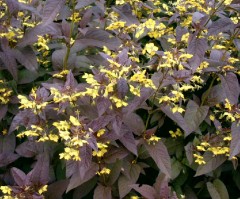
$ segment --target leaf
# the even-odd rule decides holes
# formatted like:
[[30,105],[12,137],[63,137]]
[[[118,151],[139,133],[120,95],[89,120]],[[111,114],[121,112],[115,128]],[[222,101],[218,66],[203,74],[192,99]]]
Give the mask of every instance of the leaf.
[[118,159],[120,160],[124,158],[128,155],[129,155],[129,152],[125,149],[123,147],[119,148],[121,147],[117,148],[114,148],[108,151],[108,154],[107,152],[104,159],[105,161],[105,163],[113,163],[117,161]]
[[69,180],[67,179],[63,180],[57,181],[49,185],[48,184],[47,191],[44,195],[45,195],[46,199],[62,199],[62,196],[66,189],[69,182],[69,181]]
[[74,174],[70,179],[69,185],[68,186],[66,192],[68,192],[73,189],[81,185],[89,180],[94,176],[95,176],[97,171],[98,171],[98,164],[94,163],[92,163],[92,165],[87,169],[84,170],[86,171],[82,173],[81,174],[79,169],[77,169],[74,173]]
[[208,30],[208,34],[211,35],[216,35],[221,32],[226,32],[230,30],[234,29],[235,26],[230,18],[226,17],[225,18],[222,14],[221,17],[221,18],[216,21],[214,21],[211,25]]
[[215,188],[218,192],[221,198],[222,199],[229,199],[229,197],[227,189],[225,185],[221,180],[217,179],[216,178],[213,182],[213,184]]
[[39,36],[42,35],[49,34],[53,36],[56,35],[61,35],[61,31],[58,25],[54,23],[50,23],[44,24],[42,23],[38,25],[26,32],[23,38],[17,45],[19,48],[23,48],[28,45],[34,44],[38,39],[38,34]]
[[13,53],[15,57],[18,61],[20,63],[27,69],[30,71],[35,72],[37,71],[38,67],[38,65],[37,58],[32,48],[28,46],[21,49],[13,49]]
[[18,76],[18,84],[25,84],[30,83],[37,79],[39,77],[39,73],[37,73],[24,69],[23,69],[19,71]]
[[239,154],[240,152],[240,125],[236,125],[238,124],[235,122],[233,124],[232,122],[231,131],[231,137],[232,137],[230,145],[230,155],[229,159],[230,159]]
[[101,198],[108,199],[112,199],[111,189],[112,189],[111,187],[107,187],[103,186],[100,184],[95,188],[93,199],[103,199]]
[[171,178],[171,166],[170,157],[167,150],[166,146],[164,145],[162,141],[158,141],[155,145],[151,144],[145,143],[145,146],[150,155],[153,159],[157,165],[160,170],[169,178]]
[[195,177],[198,176],[209,173],[210,172],[216,169],[217,168],[226,161],[227,157],[224,155],[213,156],[211,152],[205,152],[204,156],[203,154],[204,159],[206,162],[206,164],[198,166],[195,176]]
[[8,11],[11,15],[15,13],[19,10],[19,6],[18,2],[17,2],[14,0],[6,0],[6,4],[7,4]]
[[238,103],[238,99],[240,92],[240,88],[237,76],[234,73],[230,72],[225,75],[226,76],[219,75],[219,76],[221,80],[221,84],[226,94],[227,99],[229,99],[229,102],[232,104],[236,104]]
[[0,136],[0,153],[7,152],[13,153],[15,150],[16,142],[16,138],[14,134],[8,134],[10,135]]
[[95,2],[95,0],[87,0],[81,1],[83,0],[78,0],[78,2],[75,7],[75,9],[80,9],[85,7]]
[[109,175],[108,176],[107,182],[106,185],[111,186],[113,185],[118,178],[120,174],[122,167],[122,165],[123,161],[121,160],[117,160],[114,164],[112,168],[111,167],[111,171]]
[[[206,117],[208,113],[209,107],[207,106],[201,106],[199,107],[194,101],[190,100],[189,101],[187,105],[186,110],[184,117],[185,120],[187,125],[190,130],[189,131],[190,133],[197,130],[199,127],[199,126],[203,121]],[[186,133],[185,136],[186,136],[190,135]]]
[[188,126],[185,120],[180,113],[176,112],[177,113],[172,113],[172,111],[171,111],[169,106],[162,106],[161,109],[163,112],[164,113],[171,119],[175,122],[185,131],[185,135],[189,135],[191,132],[191,131]]
[[34,141],[26,141],[17,146],[16,151],[18,154],[24,157],[28,158],[33,157],[39,153],[43,152],[43,144],[38,142],[38,143]]
[[141,135],[144,131],[145,129],[145,125],[141,117],[135,113],[130,113],[123,116],[123,121],[133,133],[137,135]]
[[8,110],[8,106],[6,105],[0,105],[0,121],[4,118]]
[[205,53],[208,48],[208,46],[207,39],[203,38],[197,38],[197,36],[196,35],[192,35],[189,39],[187,51],[187,53],[192,54],[193,56],[190,60],[189,58],[189,63],[193,70],[195,71],[202,61],[204,57]]
[[138,19],[136,19],[138,18],[131,13],[133,13],[132,10],[131,6],[127,4],[126,4],[121,7],[113,7],[113,10],[119,14],[121,16],[119,16],[121,21],[125,21],[127,26],[129,26],[133,24],[134,24],[138,25],[139,23]]
[[125,99],[123,98],[127,95],[129,88],[129,87],[127,82],[128,81],[123,78],[119,78],[121,79],[118,79],[117,84],[117,91],[118,97],[121,99]]
[[139,185],[137,184],[133,184],[135,185],[131,185],[131,189],[132,188],[138,192],[144,197],[148,199],[155,199],[156,197],[156,192],[154,188],[148,185],[143,185],[139,187]]
[[53,21],[60,10],[63,6],[65,2],[65,0],[47,0],[45,3],[45,5],[43,9],[43,14],[42,23],[47,24],[53,22]]
[[105,46],[111,50],[119,49],[117,48],[121,45],[120,40],[115,37],[114,37],[109,33],[106,31],[98,29],[89,29],[83,37],[81,37],[81,39],[76,40],[72,48],[71,47],[71,52],[77,52],[87,47],[98,47],[103,48],[101,47]]
[[0,154],[0,167],[4,167],[8,165],[18,159],[20,156],[16,154],[9,152],[4,152]]
[[30,181],[35,184],[39,184],[39,183],[44,185],[48,183],[49,179],[49,158],[47,153],[42,153],[44,154],[40,154],[38,157],[37,163],[35,165],[32,171],[31,172],[30,177]]
[[17,184],[19,186],[23,187],[23,186],[27,184],[25,184],[26,174],[24,172],[19,169],[14,167],[15,168],[11,168],[11,174],[14,179],[14,180]]
[[212,199],[221,199],[221,198],[218,192],[214,186],[211,182],[207,182],[207,188],[210,195]]
[[88,181],[84,183],[78,187],[74,189],[73,198],[71,199],[78,199],[82,198],[88,194],[95,186],[97,182],[97,177],[95,177],[93,178]]
[[5,50],[4,52],[0,52],[0,59],[3,63],[6,69],[8,70],[15,80],[17,80],[18,77],[17,72],[17,63],[15,59],[13,58],[14,56],[10,50]]
[[135,155],[137,156],[137,145],[132,132],[127,128],[125,129],[124,127],[123,131],[125,131],[124,135],[119,138],[120,142],[130,151]]
[[120,199],[124,197],[130,192],[132,188],[131,189],[130,185],[135,184],[139,177],[141,171],[141,167],[137,164],[132,164],[128,162],[125,162],[127,163],[123,165],[124,167],[124,175],[126,176],[120,176],[118,180],[118,187],[120,198]]

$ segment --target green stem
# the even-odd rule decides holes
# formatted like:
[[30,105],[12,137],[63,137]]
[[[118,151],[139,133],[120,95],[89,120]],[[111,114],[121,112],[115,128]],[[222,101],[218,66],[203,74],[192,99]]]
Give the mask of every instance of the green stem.
[[[74,18],[75,9],[75,5],[74,5],[73,12],[73,16],[70,28],[69,39],[69,43],[67,45],[67,50],[66,54],[64,58],[63,65],[63,69],[66,70],[67,68],[67,64],[69,57],[72,45],[71,42],[72,35],[74,27],[74,25],[75,21],[74,23],[75,17]],[[74,3],[74,1],[72,2]]]

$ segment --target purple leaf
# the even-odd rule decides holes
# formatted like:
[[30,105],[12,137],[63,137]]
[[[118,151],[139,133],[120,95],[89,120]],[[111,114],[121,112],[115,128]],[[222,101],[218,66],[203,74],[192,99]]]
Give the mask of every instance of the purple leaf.
[[18,154],[24,157],[28,158],[33,157],[38,154],[42,152],[43,152],[43,145],[42,143],[38,143],[34,141],[26,141],[17,146],[16,151]]
[[101,116],[94,120],[89,123],[88,126],[90,128],[95,132],[99,130],[109,124],[109,123],[113,118],[114,117],[108,115],[106,116]]
[[81,0],[76,1],[78,2],[76,6],[75,5],[75,9],[80,9],[85,7],[95,2],[95,0],[87,0],[83,1]]
[[204,156],[203,154],[204,159],[206,162],[206,164],[198,166],[195,176],[195,177],[198,176],[209,173],[210,172],[214,170],[219,167],[222,163],[226,161],[227,157],[223,155],[213,156],[211,152],[205,152]]
[[26,68],[31,71],[36,72],[38,68],[38,65],[37,58],[34,52],[31,47],[24,47],[26,48],[19,49],[15,49],[14,48],[13,53],[15,57],[18,61],[20,63]]
[[122,147],[123,148],[117,148],[109,149],[109,150],[106,154],[104,159],[106,163],[113,163],[117,161],[118,159],[120,160],[124,158],[128,155],[129,155],[128,151],[126,150]]
[[97,29],[91,29],[86,32],[86,34],[80,39],[76,40],[71,50],[72,52],[79,51],[87,47],[98,47],[102,48],[104,46],[108,47],[111,50],[117,49],[120,45],[120,40],[115,37],[111,37],[111,34],[103,30]]
[[97,182],[97,177],[95,177],[86,182],[74,189],[74,191],[72,199],[77,199],[85,197],[95,186]]
[[110,186],[114,186],[113,185],[119,177],[120,173],[122,169],[122,165],[123,161],[121,160],[117,160],[113,165],[112,169],[111,167],[111,171],[110,173],[107,180],[106,185]]
[[49,159],[48,154],[44,153],[40,155],[39,154],[37,162],[34,166],[33,170],[31,171],[30,180],[32,183],[37,184],[44,184],[44,185],[48,183],[49,179]]
[[30,45],[38,41],[38,36],[47,34],[54,35],[61,35],[61,31],[58,25],[54,23],[52,23],[44,24],[42,23],[38,25],[31,29],[27,32],[26,33],[23,38],[18,44],[17,46],[21,48],[26,47],[24,46]]
[[15,59],[14,58],[13,59],[14,55],[9,49],[5,49],[4,52],[0,52],[0,58],[3,63],[5,67],[11,74],[16,81],[17,79],[17,63]]
[[172,112],[169,107],[170,106],[162,106],[161,109],[163,112],[164,113],[171,119],[175,122],[185,131],[185,135],[189,135],[191,132],[191,131],[188,126],[185,120],[180,113],[176,112],[177,113],[172,113]]
[[129,186],[138,192],[144,197],[148,199],[155,199],[156,197],[156,192],[154,188],[148,185],[143,185],[139,187],[139,185],[138,184],[134,184],[134,185]]
[[8,165],[18,159],[20,156],[16,154],[9,152],[4,152],[0,154],[0,167],[4,167]]
[[48,184],[47,192],[45,194],[46,198],[49,199],[62,199],[62,196],[66,189],[68,185],[69,181],[68,179],[64,179],[66,180],[61,180],[53,183],[49,185]]
[[14,0],[6,0],[6,5],[7,3],[8,10],[11,15],[19,10],[19,6],[18,2],[17,2]]
[[0,105],[0,121],[4,118],[8,110],[8,106],[6,105]]
[[193,56],[189,61],[190,66],[191,66],[193,71],[195,71],[202,61],[205,53],[208,48],[208,46],[207,39],[203,38],[198,38],[194,35],[192,35],[189,39],[187,51],[188,53],[193,55]]
[[239,154],[240,152],[240,125],[236,125],[238,124],[235,122],[233,124],[232,122],[231,131],[231,137],[232,137],[230,145],[230,155],[229,159],[230,159],[235,156]]
[[12,168],[11,170],[11,174],[14,179],[14,180],[17,184],[19,186],[23,186],[27,184],[25,184],[26,174],[24,172],[17,168]]
[[145,146],[149,154],[153,159],[157,165],[160,170],[169,178],[171,178],[171,166],[170,157],[167,150],[166,146],[164,145],[162,141],[158,141],[158,142],[154,144],[156,145],[145,143]]
[[132,164],[128,162],[127,162],[123,164],[124,169],[124,173],[122,173],[126,176],[120,176],[118,180],[118,187],[120,198],[121,199],[127,195],[130,192],[132,188],[131,189],[130,185],[135,184],[139,177],[141,171],[141,167],[137,164]]
[[103,186],[100,184],[95,188],[94,193],[93,199],[103,199],[101,198],[108,199],[112,199],[112,195],[111,192],[112,188],[111,187],[107,187]]
[[119,138],[120,142],[130,151],[135,155],[137,156],[137,147],[136,142],[134,138],[133,134],[128,128],[124,128],[121,130],[125,132],[124,135]]
[[230,30],[234,29],[235,26],[230,18],[226,17],[225,18],[222,14],[221,18],[216,21],[215,20],[209,28],[208,33],[210,35],[216,35],[221,32],[226,32]]
[[128,84],[126,79],[122,78],[120,78],[117,82],[117,91],[118,97],[121,99],[125,99],[123,98],[127,95],[129,88]]
[[[203,122],[206,117],[207,116],[209,107],[207,106],[201,106],[199,107],[194,101],[190,100],[189,101],[187,105],[186,110],[184,117],[185,121],[189,128],[189,133],[190,133],[197,130],[198,129],[200,124]],[[185,136],[188,136],[187,132]]]
[[85,182],[89,180],[94,176],[95,176],[97,171],[98,171],[98,165],[96,163],[92,163],[92,165],[86,170],[81,174],[79,170],[76,170],[76,171],[72,177],[71,178],[68,186],[66,192],[67,192],[81,185]]
[[127,26],[129,26],[133,24],[134,24],[138,25],[139,23],[138,19],[136,19],[138,18],[131,13],[133,13],[130,5],[128,4],[127,4],[123,5],[123,6],[119,8],[113,7],[113,10],[119,14],[120,15],[120,19],[121,21],[125,21]]
[[43,16],[42,23],[47,24],[52,22],[55,18],[58,13],[63,6],[65,2],[65,0],[47,0],[45,3],[45,5],[43,9]]
[[0,139],[0,153],[4,152],[8,152],[13,153],[15,149],[16,143],[16,138],[14,134],[10,134],[10,135],[1,136]]
[[227,73],[226,76],[219,75],[219,76],[221,80],[221,84],[225,92],[227,98],[231,104],[236,104],[238,103],[238,99],[240,92],[240,86],[236,74],[229,72],[231,73]]
[[145,125],[141,117],[135,113],[131,113],[124,115],[123,120],[124,124],[135,134],[137,135],[141,135],[144,131],[145,129]]
[[97,100],[96,105],[97,103],[98,115],[101,116],[108,110],[111,105],[111,102],[107,99],[103,97],[98,97]]

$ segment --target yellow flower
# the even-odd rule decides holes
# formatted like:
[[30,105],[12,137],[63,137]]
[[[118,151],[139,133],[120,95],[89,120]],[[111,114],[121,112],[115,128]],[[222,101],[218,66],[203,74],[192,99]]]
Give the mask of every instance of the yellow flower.
[[196,158],[195,162],[199,164],[199,165],[206,164],[206,162],[204,160],[203,156],[197,154],[193,154],[194,158]]
[[158,47],[156,46],[152,43],[150,43],[146,44],[146,45],[142,52],[144,54],[146,54],[146,52],[150,55],[152,56],[156,54],[156,51],[158,51]]
[[47,191],[47,189],[48,185],[45,185],[41,187],[38,191],[39,194],[43,194],[42,193]]
[[101,171],[97,172],[98,175],[109,174],[110,174],[111,170],[108,168],[104,167]]
[[0,191],[1,189],[2,193],[7,194],[11,194],[12,189],[10,187],[6,186],[0,186]]

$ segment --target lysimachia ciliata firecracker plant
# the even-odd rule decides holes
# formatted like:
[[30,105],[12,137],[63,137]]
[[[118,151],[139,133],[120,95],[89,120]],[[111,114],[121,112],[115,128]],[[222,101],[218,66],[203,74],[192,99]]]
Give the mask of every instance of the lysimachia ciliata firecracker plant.
[[129,198],[133,199],[142,198],[155,199],[172,198],[238,198],[240,189],[238,160],[240,152],[240,138],[239,75],[240,25],[239,2],[235,0],[178,0],[174,1],[104,0],[95,1],[91,0],[2,0],[0,6],[0,175],[0,199],[21,199],[92,198],[96,199]]

